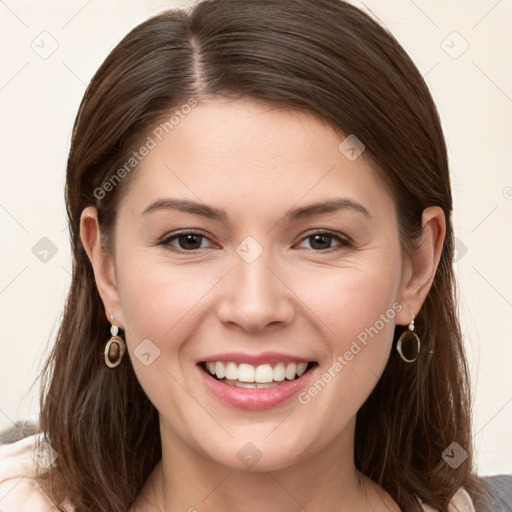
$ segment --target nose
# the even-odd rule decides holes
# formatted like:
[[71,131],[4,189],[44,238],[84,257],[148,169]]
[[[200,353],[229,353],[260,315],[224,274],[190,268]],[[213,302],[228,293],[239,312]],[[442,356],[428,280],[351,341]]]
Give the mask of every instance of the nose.
[[234,267],[224,281],[221,298],[217,310],[218,318],[229,327],[251,332],[255,332],[269,328],[277,328],[290,324],[294,316],[294,308],[293,293],[277,270],[268,256],[268,251],[264,251],[255,261],[248,262],[237,254],[234,255]]

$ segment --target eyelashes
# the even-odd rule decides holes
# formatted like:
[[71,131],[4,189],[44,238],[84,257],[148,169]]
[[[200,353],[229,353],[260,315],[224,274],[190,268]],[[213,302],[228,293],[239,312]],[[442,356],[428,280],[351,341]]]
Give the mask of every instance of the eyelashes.
[[[208,236],[199,231],[193,230],[187,230],[167,235],[157,243],[157,245],[167,247],[173,251],[181,253],[196,253],[203,249],[211,247],[202,247],[203,240],[210,241]],[[307,233],[300,239],[300,243],[308,240],[313,241],[313,245],[329,243],[335,241],[338,243],[332,247],[320,248],[311,247],[309,250],[315,253],[320,253],[331,252],[352,247],[352,242],[347,236],[342,234],[324,230],[318,230]],[[172,243],[178,241],[178,247]]]
[[190,243],[190,238],[203,238],[209,240],[207,236],[200,232],[189,230],[170,235],[161,240],[158,245],[168,246],[173,250],[180,252],[197,252],[198,248],[189,250],[183,249],[177,249],[170,243],[176,240],[181,241],[189,239],[186,243]]

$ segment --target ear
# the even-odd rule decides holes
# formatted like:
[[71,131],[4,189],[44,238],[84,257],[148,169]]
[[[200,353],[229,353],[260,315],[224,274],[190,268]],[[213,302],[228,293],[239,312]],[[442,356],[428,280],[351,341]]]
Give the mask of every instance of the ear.
[[418,246],[414,251],[410,259],[405,262],[398,302],[404,307],[396,316],[396,323],[400,325],[408,325],[413,317],[417,315],[431,287],[440,260],[446,232],[446,222],[443,210],[436,205],[425,209],[422,215],[422,232]]
[[101,244],[101,235],[98,221],[97,210],[94,206],[89,206],[82,211],[80,222],[80,238],[86,252],[93,268],[96,284],[104,306],[107,319],[111,323],[111,314],[113,314],[116,325],[123,329],[123,321],[118,290],[116,282],[114,259]]

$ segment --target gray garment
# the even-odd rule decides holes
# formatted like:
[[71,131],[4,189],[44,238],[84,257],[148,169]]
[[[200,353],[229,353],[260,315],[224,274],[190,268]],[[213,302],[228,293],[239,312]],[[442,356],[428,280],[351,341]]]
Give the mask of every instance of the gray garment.
[[491,503],[475,499],[474,502],[475,508],[477,512],[512,512],[512,475],[505,475],[500,475],[480,477],[480,478],[493,496],[493,499]]

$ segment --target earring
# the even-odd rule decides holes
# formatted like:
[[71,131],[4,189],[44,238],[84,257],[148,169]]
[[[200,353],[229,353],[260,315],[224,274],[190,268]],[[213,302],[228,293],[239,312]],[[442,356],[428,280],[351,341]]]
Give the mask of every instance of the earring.
[[[402,333],[398,340],[396,348],[400,356],[405,362],[410,363],[414,362],[418,357],[420,350],[420,340],[418,336],[414,331],[415,326],[414,325],[414,317],[410,323],[407,330]],[[402,351],[402,343],[407,336],[416,340],[417,347],[417,351],[416,355],[413,359],[409,359],[405,357]]]
[[110,330],[112,336],[105,346],[104,355],[105,360],[105,364],[110,368],[114,368],[118,366],[121,362],[123,358],[126,348],[125,342],[123,340],[119,335],[118,337],[119,330],[118,326],[114,325],[113,322],[114,321],[113,314],[111,314],[111,320],[112,324]]

